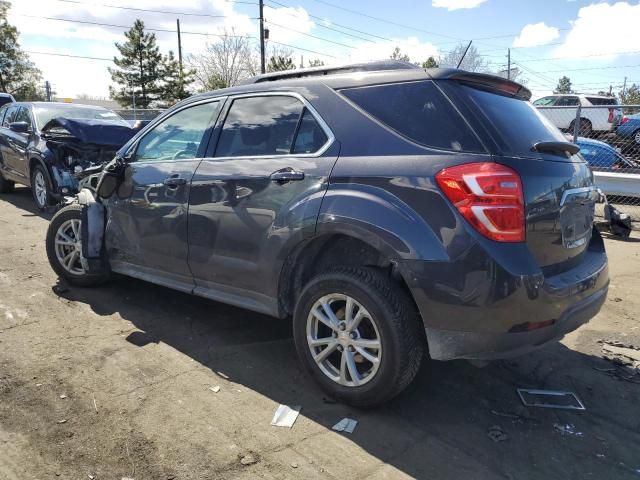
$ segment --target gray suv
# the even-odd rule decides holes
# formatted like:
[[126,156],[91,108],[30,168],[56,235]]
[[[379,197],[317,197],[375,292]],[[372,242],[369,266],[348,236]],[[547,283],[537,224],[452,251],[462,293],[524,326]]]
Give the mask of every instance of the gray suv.
[[434,360],[504,358],[519,355],[561,338],[593,317],[605,300],[609,279],[603,240],[593,226],[595,192],[592,174],[577,149],[528,102],[531,93],[521,85],[498,77],[448,69],[421,70],[396,61],[260,75],[241,86],[195,96],[170,109],[136,135],[102,171],[96,190],[81,190],[77,201],[60,210],[51,221],[46,240],[49,262],[61,278],[75,285],[88,286],[106,281],[112,271],[283,319],[292,318],[295,344],[301,361],[330,396],[354,405],[376,405],[397,395],[413,380],[425,356]]

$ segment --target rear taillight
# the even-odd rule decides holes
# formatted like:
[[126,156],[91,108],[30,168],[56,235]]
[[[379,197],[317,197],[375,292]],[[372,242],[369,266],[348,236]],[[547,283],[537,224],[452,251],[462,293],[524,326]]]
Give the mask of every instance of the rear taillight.
[[435,177],[440,188],[446,196],[463,216],[469,222],[482,234],[492,240],[503,242],[521,242],[525,240],[525,221],[523,191],[520,176],[513,170],[505,166],[494,163],[471,163],[443,169]]
[[626,116],[623,116],[621,120],[620,121],[620,125],[627,123],[629,120],[630,119]]

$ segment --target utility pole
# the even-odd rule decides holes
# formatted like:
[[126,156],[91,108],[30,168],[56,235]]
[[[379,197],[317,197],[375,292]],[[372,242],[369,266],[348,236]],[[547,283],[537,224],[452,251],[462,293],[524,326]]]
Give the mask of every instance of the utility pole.
[[260,41],[261,63],[261,72],[263,75],[266,71],[265,66],[265,52],[264,23],[263,6],[264,8],[263,0],[259,0],[259,10],[260,32]]
[[511,78],[511,58],[510,49],[509,47],[507,56],[508,58],[507,75],[507,79],[510,80]]
[[183,65],[182,52],[181,39],[180,20],[176,18],[177,26],[178,48],[179,71],[180,88],[181,94],[183,90]]
[[46,100],[47,102],[51,102],[52,101],[52,97],[51,86],[50,82],[48,81],[49,80],[45,81],[45,88]]
[[612,86],[610,83],[609,92],[609,96],[612,96]]
[[627,78],[625,75],[623,86],[621,97],[624,98],[624,97],[626,93],[626,88]]

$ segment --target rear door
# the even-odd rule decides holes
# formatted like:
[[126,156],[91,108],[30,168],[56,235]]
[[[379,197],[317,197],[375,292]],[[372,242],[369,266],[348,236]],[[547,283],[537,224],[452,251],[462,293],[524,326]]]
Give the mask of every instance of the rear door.
[[13,118],[12,122],[23,122],[28,125],[29,131],[25,133],[14,132],[10,130],[7,134],[10,140],[9,142],[12,150],[12,154],[8,156],[7,161],[8,167],[17,175],[27,178],[28,174],[26,153],[30,142],[34,135],[33,126],[33,122],[30,110],[27,106],[21,106]]
[[261,93],[230,98],[214,155],[202,161],[193,179],[190,199],[189,220],[189,262],[199,294],[235,303],[251,301],[253,310],[275,313],[276,308],[274,275],[278,275],[283,259],[281,253],[284,246],[313,235],[322,196],[327,187],[328,177],[337,157],[337,145],[333,144],[333,135],[311,106],[301,96],[290,93]]
[[15,166],[20,161],[15,158],[19,149],[19,144],[22,143],[18,133],[10,130],[9,124],[15,122],[19,114],[21,107],[20,105],[12,105],[7,111],[0,129],[0,152],[2,159],[2,167],[5,172],[13,178],[21,178],[24,182],[24,175],[15,170]]
[[184,291],[192,291],[193,279],[187,263],[188,249],[187,237],[188,203],[192,177],[204,154],[211,129],[220,111],[222,102],[218,100],[209,100],[193,105],[189,105],[171,114],[143,135],[136,144],[134,153],[127,166],[124,183],[119,187],[117,195],[111,197],[108,204],[109,218],[106,234],[106,242],[112,267],[116,271],[140,277]]
[[[615,122],[623,115],[620,109],[611,108],[618,103],[614,97],[609,98],[597,97],[585,97],[589,107],[583,109],[584,115],[582,115],[591,121],[594,130],[601,131],[608,131],[614,128]],[[601,108],[591,108],[591,106],[596,107],[603,107]]]

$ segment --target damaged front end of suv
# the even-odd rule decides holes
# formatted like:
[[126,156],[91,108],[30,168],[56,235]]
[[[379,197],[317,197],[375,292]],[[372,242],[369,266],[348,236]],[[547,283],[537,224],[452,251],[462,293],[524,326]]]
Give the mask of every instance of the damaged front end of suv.
[[47,150],[43,156],[49,168],[55,190],[54,195],[61,200],[71,197],[85,188],[96,189],[100,173],[105,164],[112,160],[118,151],[136,132],[133,128],[107,121],[99,120],[87,120],[60,118],[54,118],[43,127],[41,137],[46,144]]

